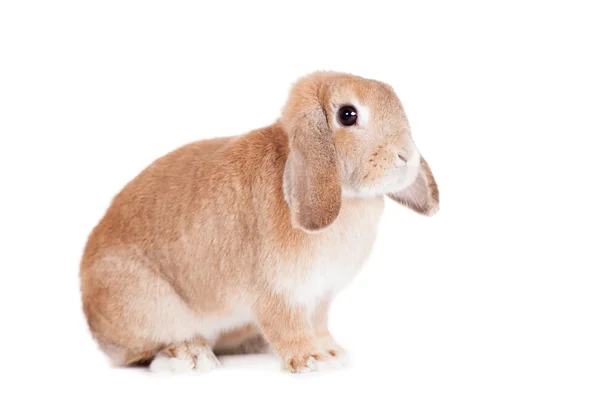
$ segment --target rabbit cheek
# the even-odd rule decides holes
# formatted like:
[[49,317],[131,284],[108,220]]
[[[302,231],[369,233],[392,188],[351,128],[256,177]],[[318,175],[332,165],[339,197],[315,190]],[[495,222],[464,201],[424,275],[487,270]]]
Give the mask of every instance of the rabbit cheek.
[[397,159],[396,155],[392,152],[385,149],[384,146],[379,146],[376,151],[373,152],[366,163],[363,175],[360,182],[361,186],[369,186],[377,183],[381,181],[387,176],[389,175],[391,170],[396,167]]

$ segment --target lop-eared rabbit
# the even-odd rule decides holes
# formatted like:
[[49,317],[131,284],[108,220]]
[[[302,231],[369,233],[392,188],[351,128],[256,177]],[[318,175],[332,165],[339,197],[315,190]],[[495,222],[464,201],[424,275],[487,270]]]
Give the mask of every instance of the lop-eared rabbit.
[[285,369],[294,372],[314,371],[340,360],[345,353],[328,331],[328,308],[334,296],[354,277],[364,263],[372,247],[383,211],[384,195],[426,216],[438,211],[439,194],[432,172],[414,143],[402,105],[390,85],[344,73],[317,72],[299,79],[293,86],[280,117],[274,124],[239,136],[198,141],[181,147],[154,162],[124,187],[90,235],[83,257],[80,272],[84,311],[94,338],[115,366],[147,362],[154,371],[205,371],[219,365],[215,354],[273,351],[281,358]]

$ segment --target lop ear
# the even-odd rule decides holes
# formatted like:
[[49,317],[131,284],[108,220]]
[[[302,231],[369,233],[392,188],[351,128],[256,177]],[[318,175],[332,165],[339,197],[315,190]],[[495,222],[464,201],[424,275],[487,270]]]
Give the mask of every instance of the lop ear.
[[312,85],[297,84],[291,93],[288,102],[283,111],[282,124],[289,138],[289,153],[285,166],[283,187],[286,200],[290,206],[292,225],[307,232],[317,232],[329,226],[336,218],[340,211],[342,194],[339,168],[331,130],[328,125],[326,113],[323,106],[324,87],[311,81]]
[[430,216],[435,214],[439,208],[439,193],[437,185],[428,163],[421,156],[420,164],[420,168],[417,176],[413,184],[397,192],[387,195],[397,202],[406,206],[419,213]]

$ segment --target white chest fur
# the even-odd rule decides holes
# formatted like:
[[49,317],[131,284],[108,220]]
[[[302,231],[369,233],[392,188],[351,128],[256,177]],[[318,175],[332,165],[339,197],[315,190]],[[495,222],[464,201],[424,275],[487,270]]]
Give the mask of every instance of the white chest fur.
[[329,228],[318,234],[307,234],[306,248],[299,254],[291,258],[295,261],[286,261],[287,265],[283,268],[278,268],[278,273],[276,277],[276,289],[281,293],[285,294],[289,301],[295,304],[304,305],[310,309],[314,308],[320,301],[332,297],[347,285],[358,272],[366,260],[374,243],[383,208],[383,197],[344,200],[340,214],[336,220]]

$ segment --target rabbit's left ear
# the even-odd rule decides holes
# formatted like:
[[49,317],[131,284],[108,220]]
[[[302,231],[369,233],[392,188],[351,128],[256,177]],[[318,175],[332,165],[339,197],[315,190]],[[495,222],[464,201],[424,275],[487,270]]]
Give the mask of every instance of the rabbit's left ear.
[[307,232],[317,232],[329,226],[337,217],[340,211],[342,194],[339,169],[331,130],[328,124],[323,98],[326,94],[326,85],[305,78],[296,84],[283,111],[282,123],[289,139],[289,154],[285,166],[283,184],[285,197],[290,209],[292,225]]
[[437,185],[431,170],[428,164],[422,156],[420,162],[420,170],[413,184],[402,190],[397,192],[388,194],[388,196],[397,202],[404,205],[421,214],[430,216],[435,214],[439,208],[439,193]]

